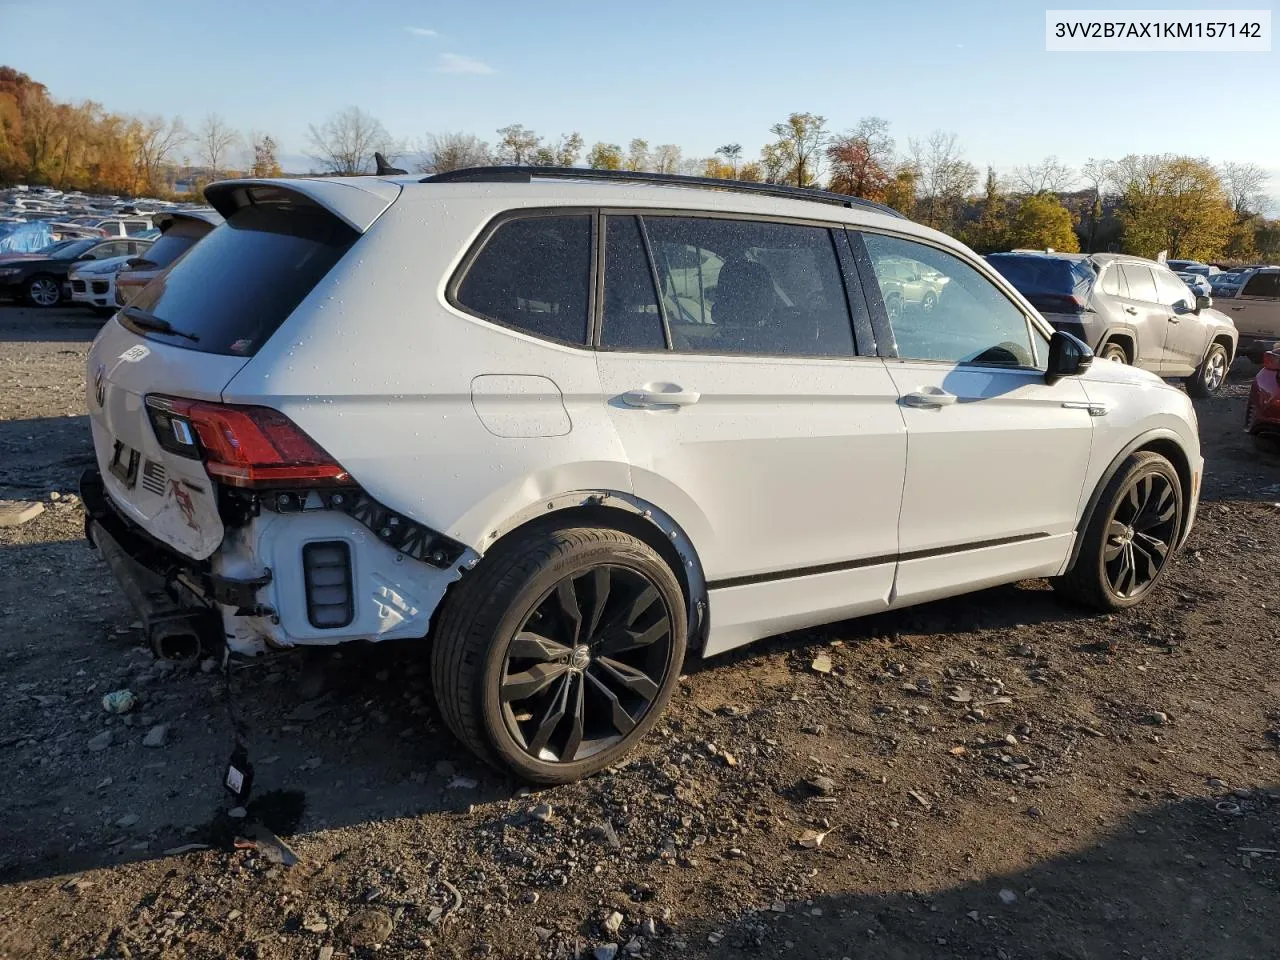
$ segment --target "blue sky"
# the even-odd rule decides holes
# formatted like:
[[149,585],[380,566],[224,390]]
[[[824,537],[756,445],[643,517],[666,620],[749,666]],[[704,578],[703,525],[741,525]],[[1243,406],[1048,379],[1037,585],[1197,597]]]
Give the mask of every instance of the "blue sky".
[[[970,162],[1004,169],[1054,154],[1070,164],[1134,152],[1173,152],[1256,163],[1274,171],[1270,193],[1280,194],[1280,124],[1248,122],[1247,104],[1280,91],[1280,53],[1048,54],[1044,49],[1044,10],[1068,5],[1014,0],[779,3],[737,2],[545,3],[505,0],[466,3],[245,0],[0,0],[0,60],[30,74],[62,99],[93,99],[116,111],[179,114],[193,127],[212,110],[240,129],[269,131],[295,166],[305,163],[307,126],[352,103],[372,112],[397,137],[412,143],[429,131],[466,130],[493,142],[495,128],[517,121],[550,136],[576,129],[587,139],[625,143],[633,137],[680,144],[687,155],[707,156],[721,143],[738,141],[752,155],[768,137],[768,126],[796,110],[823,114],[834,131],[852,127],[862,115],[885,116],[901,146],[938,128],[956,132]],[[1137,4],[1087,0],[1078,6],[1126,8]],[[1211,7],[1162,0],[1165,7]]]

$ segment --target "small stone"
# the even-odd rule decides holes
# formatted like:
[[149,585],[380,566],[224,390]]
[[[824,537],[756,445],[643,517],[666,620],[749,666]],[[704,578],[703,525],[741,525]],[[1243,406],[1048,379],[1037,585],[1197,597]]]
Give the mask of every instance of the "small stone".
[[658,934],[657,921],[653,918],[647,918],[641,925],[641,934],[647,938],[655,938]]
[[363,909],[355,912],[342,922],[339,931],[352,946],[361,947],[372,947],[384,943],[391,935],[393,928],[391,917],[385,912],[379,909]]
[[227,812],[228,817],[235,819],[245,819],[247,816],[247,809],[242,806],[237,806],[229,809]]
[[149,748],[160,748],[166,745],[168,741],[168,731],[169,729],[167,724],[157,724],[151,728],[142,740],[142,746]]
[[115,826],[122,829],[134,826],[138,823],[140,818],[137,814],[130,813],[122,816],[115,821]]
[[1007,745],[1012,746],[1018,746],[1019,744],[1017,737],[1011,734],[1006,734],[1002,741]]
[[106,693],[102,699],[103,709],[110,714],[125,714],[132,710],[137,704],[137,699],[134,693],[128,689],[123,689]]
[[837,785],[832,778],[825,776],[818,776],[804,782],[810,789],[819,795],[824,796],[831,796],[835,793]]
[[528,905],[533,905],[538,903],[540,899],[540,895],[537,891],[529,890],[524,893],[521,897],[521,902]]
[[967,913],[967,917],[971,920],[978,921],[980,916],[978,910],[972,910]]
[[1152,711],[1147,718],[1147,722],[1153,725],[1163,726],[1169,723],[1169,717],[1167,713],[1160,711]]
[[619,948],[616,943],[608,943],[596,948],[593,952],[594,960],[615,960]]
[[474,789],[478,786],[478,782],[471,778],[463,776],[454,776],[447,785],[445,789],[469,790]]
[[624,921],[624,915],[617,911],[612,911],[602,923],[602,927],[609,936],[616,936],[621,928]]
[[216,671],[218,667],[218,661],[214,658],[210,657],[201,661],[200,666],[201,673],[210,674]]
[[786,913],[786,904],[782,901],[775,901],[770,908],[771,911],[777,913]]
[[806,849],[815,849],[820,847],[827,833],[810,829],[803,832],[797,840],[800,846]]
[[1224,781],[1218,778],[1210,778],[1208,781],[1208,787],[1216,789],[1225,789],[1227,785]]
[[92,752],[100,752],[110,747],[113,741],[113,735],[112,731],[108,729],[90,738],[87,744],[88,749]]
[[534,931],[535,935],[540,942],[544,943],[550,939],[554,932],[550,929],[540,926],[535,926]]
[[722,759],[726,766],[733,767],[737,766],[738,762],[735,756],[727,751],[724,751],[721,755]]
[[1002,903],[1006,905],[1011,905],[1019,900],[1017,895],[1012,889],[1004,888],[999,891],[998,896]]
[[319,950],[317,956],[317,960],[332,960],[334,953],[334,947],[330,945],[324,945]]
[[529,810],[529,816],[533,819],[544,823],[550,821],[553,815],[553,808],[548,804],[537,804]]
[[328,929],[328,925],[325,921],[316,919],[307,922],[303,924],[303,929],[313,933],[325,933]]
[[813,658],[810,666],[813,671],[824,674],[830,674],[833,669],[833,663],[830,657],[825,654],[820,654]]

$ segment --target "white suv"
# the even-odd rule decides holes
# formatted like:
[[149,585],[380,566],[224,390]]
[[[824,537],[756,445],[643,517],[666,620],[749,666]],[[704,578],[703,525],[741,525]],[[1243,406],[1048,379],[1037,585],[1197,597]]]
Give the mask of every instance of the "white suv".
[[[768,635],[1027,578],[1050,577],[1069,596],[1103,610],[1127,607],[1147,595],[1192,527],[1202,467],[1193,408],[1184,393],[1131,366],[1091,363],[1087,346],[1049,327],[1024,298],[966,246],[866,201],[780,187],[577,170],[488,168],[438,176],[220,182],[205,191],[226,222],[146,288],[100,332],[87,362],[87,399],[99,468],[83,478],[90,534],[144,618],[159,655],[190,656],[212,635],[236,654],[362,640],[424,638],[440,708],[451,729],[482,758],[533,782],[571,781],[616,761],[658,720],[688,654],[710,656]],[[904,267],[930,279],[930,293],[887,310],[883,291]]]

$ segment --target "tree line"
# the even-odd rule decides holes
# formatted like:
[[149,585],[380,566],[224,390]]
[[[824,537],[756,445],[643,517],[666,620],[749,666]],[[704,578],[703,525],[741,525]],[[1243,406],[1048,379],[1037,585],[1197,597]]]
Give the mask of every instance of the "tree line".
[[[489,164],[552,166],[673,173],[825,189],[875,201],[967,242],[980,252],[1018,248],[1051,248],[1063,251],[1117,250],[1151,257],[1166,249],[1171,257],[1217,260],[1280,259],[1280,221],[1264,218],[1268,175],[1258,166],[1171,154],[1130,155],[1117,160],[1091,159],[1077,170],[1051,156],[1001,175],[988,167],[984,176],[967,158],[956,134],[944,130],[899,143],[886,119],[867,116],[845,131],[832,130],[824,116],[798,111],[770,128],[770,139],[755,157],[746,156],[740,143],[726,142],[710,156],[687,156],[679,145],[634,138],[624,144],[600,141],[588,147],[577,130],[547,137],[519,123],[501,127],[491,142],[469,132],[432,132],[413,142],[394,138],[374,115],[352,105],[307,128],[306,146],[319,174],[354,175],[371,172],[375,151],[398,163],[415,156],[417,170],[430,174]],[[169,195],[180,170],[193,154],[200,163],[200,183],[230,175],[281,176],[276,140],[260,132],[241,133],[212,113],[193,131],[179,118],[117,115],[90,101],[75,104],[53,101],[45,87],[11,68],[0,67],[0,183],[22,182],[127,195]]]

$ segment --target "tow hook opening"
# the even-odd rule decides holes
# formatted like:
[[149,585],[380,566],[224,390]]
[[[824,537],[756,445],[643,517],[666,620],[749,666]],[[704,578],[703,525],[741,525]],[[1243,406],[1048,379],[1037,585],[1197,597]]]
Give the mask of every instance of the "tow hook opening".
[[221,656],[221,638],[216,617],[212,613],[198,612],[146,622],[146,631],[148,644],[155,658],[173,661],[193,667],[208,656]]

